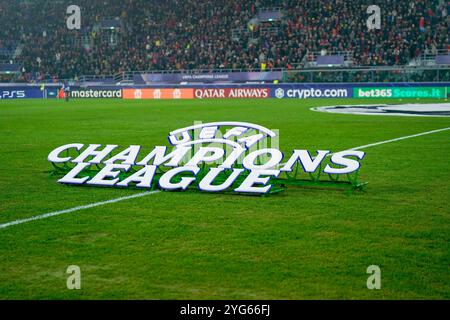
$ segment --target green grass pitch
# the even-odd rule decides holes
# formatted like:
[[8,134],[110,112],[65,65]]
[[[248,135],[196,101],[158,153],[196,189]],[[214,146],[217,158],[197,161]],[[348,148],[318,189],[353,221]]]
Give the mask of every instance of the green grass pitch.
[[[436,133],[368,148],[362,164],[361,179],[370,182],[364,191],[351,193],[333,190],[291,188],[280,194],[262,197],[192,192],[164,192],[0,229],[0,299],[418,299],[450,299],[450,130]],[[259,124],[271,129],[279,129],[281,150],[289,153],[294,149],[328,149],[335,151],[450,126],[450,118],[338,115],[309,111],[312,106],[359,103],[398,102],[376,100],[193,100],[177,101],[75,100],[68,102],[54,100],[0,101],[0,224],[45,213],[130,195],[140,191],[130,189],[90,188],[61,185],[47,173],[52,168],[46,157],[55,147],[72,142],[148,146],[167,145],[167,135],[171,130],[192,125],[194,121],[244,121]],[[81,267],[81,290],[68,290],[66,269],[70,264]],[[378,265],[381,269],[381,290],[369,290],[366,286],[368,265]]]

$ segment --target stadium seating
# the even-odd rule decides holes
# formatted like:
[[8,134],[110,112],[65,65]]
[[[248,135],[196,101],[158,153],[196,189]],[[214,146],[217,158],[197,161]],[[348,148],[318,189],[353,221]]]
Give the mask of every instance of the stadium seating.
[[262,0],[256,1],[238,0],[221,2],[200,0],[173,0],[161,1],[147,0],[103,1],[78,0],[82,14],[81,30],[68,30],[65,23],[66,9],[72,2],[64,0],[44,1],[1,1],[0,6],[0,55],[5,59],[15,58],[22,63],[25,70],[22,76],[24,80],[74,78],[84,75],[115,74],[126,71],[200,69],[251,69],[255,70],[279,68],[290,69],[300,67],[309,53],[324,51],[329,52],[351,52],[354,64],[363,66],[386,65],[403,65],[427,52],[449,49],[448,2],[441,0],[423,1],[389,0],[382,3],[382,28],[378,30],[368,30],[365,24],[367,17],[366,9],[373,1],[361,0],[311,0]]

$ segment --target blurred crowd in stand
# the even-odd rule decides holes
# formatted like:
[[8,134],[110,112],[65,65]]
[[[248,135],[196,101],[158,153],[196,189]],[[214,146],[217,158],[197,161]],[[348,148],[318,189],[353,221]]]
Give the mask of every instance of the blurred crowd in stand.
[[[408,64],[412,60],[424,54],[436,54],[440,49],[449,49],[449,2],[441,0],[416,1],[404,0],[387,0],[380,2],[381,16],[381,29],[371,30],[367,29],[366,22],[369,15],[366,11],[373,1],[359,0],[256,0],[207,1],[203,0],[167,0],[163,1],[147,0],[77,0],[73,1],[59,0],[0,0],[0,61],[14,60],[22,64],[21,80],[28,81],[44,79],[78,78],[82,75],[111,75],[123,72],[151,70],[224,69],[269,70],[278,68],[293,69],[301,67],[303,61],[313,52],[328,54],[347,51],[352,53],[353,64],[363,66],[395,66]],[[81,30],[69,30],[66,25],[66,8],[74,3],[81,8]],[[273,21],[261,21],[257,19],[260,12],[265,10],[281,12],[281,18]],[[108,18],[119,22],[114,28],[108,27]]]

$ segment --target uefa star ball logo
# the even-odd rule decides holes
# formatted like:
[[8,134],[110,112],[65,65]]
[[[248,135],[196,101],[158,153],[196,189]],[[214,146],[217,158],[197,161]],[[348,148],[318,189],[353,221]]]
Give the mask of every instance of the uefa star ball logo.
[[284,94],[284,89],[280,88],[277,88],[275,91],[275,96],[280,99],[284,97],[285,93]]
[[[345,177],[338,182],[345,182],[353,188],[362,186],[357,181],[360,162],[366,155],[361,151],[349,150],[333,153],[328,150],[317,150],[314,156],[304,149],[293,150],[283,164],[284,153],[278,149],[276,132],[256,124],[241,122],[224,121],[226,122],[197,123],[192,126],[175,130],[169,133],[168,140],[172,147],[156,146],[146,152],[141,145],[131,145],[123,149],[116,145],[110,145],[72,143],[61,146],[53,150],[47,157],[54,167],[53,174],[63,176],[57,181],[64,184],[80,185],[171,190],[182,190],[194,189],[210,192],[221,192],[232,191],[236,193],[251,194],[275,193],[283,190],[289,185],[301,185],[305,179],[315,183],[319,181],[330,182],[337,182],[340,176]],[[329,177],[324,181],[321,176]]]

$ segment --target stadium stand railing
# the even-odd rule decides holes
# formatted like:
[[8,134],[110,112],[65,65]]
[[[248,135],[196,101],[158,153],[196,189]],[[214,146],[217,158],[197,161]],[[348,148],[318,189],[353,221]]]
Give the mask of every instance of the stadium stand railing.
[[118,73],[114,75],[89,75],[80,77],[78,81],[87,82],[93,81],[97,82],[104,81],[107,83],[120,83],[126,81],[133,81],[136,75],[153,74],[179,74],[188,75],[243,72],[282,72],[282,81],[288,83],[331,83],[354,82],[437,82],[450,81],[450,65],[434,65],[432,66],[388,66],[358,67],[348,68],[344,67],[338,68],[322,67],[289,69],[281,68],[272,69],[263,71],[259,69],[213,69],[173,70],[156,70],[125,72]]
[[436,65],[449,64],[448,62],[446,63],[440,63],[439,59],[437,58],[441,57],[450,56],[450,49],[441,49],[434,52],[425,51],[415,62],[414,60],[414,62],[419,65],[424,66],[432,66]]
[[[292,69],[280,68],[262,71],[259,69],[206,69],[172,70],[155,70],[122,72],[106,75],[85,75],[70,79],[62,79],[47,77],[33,79],[28,83],[62,83],[67,80],[73,83],[92,85],[102,85],[139,84],[134,81],[138,75],[164,74],[199,75],[209,74],[234,73],[279,72],[282,76],[280,81],[286,83],[356,83],[409,82],[450,82],[450,64],[446,65],[439,65],[438,64],[425,66],[385,66],[342,68],[321,67],[307,68],[296,68]],[[9,72],[6,76],[0,78],[0,83],[14,82],[17,78],[18,72],[12,73]],[[270,83],[273,81],[262,80],[260,81],[251,81],[251,83]],[[0,70],[2,67],[2,61],[0,61]],[[9,63],[5,60],[3,66]],[[179,82],[166,84],[181,84]]]
[[[352,67],[354,64],[353,60],[354,52],[349,50],[347,51],[334,51],[330,52],[326,51],[321,51],[307,52],[304,57],[301,63],[302,67],[320,67],[325,65],[329,65],[331,67],[341,66]],[[330,63],[321,62],[321,58],[330,58],[328,59],[322,59],[325,60],[330,60]],[[336,61],[331,61],[335,58]]]
[[386,66],[370,67],[348,68],[317,68],[307,69],[283,70],[283,82],[310,83],[334,83],[357,82],[437,82],[450,81],[450,66],[441,65],[443,66],[433,65],[435,66],[400,66],[396,67]]

